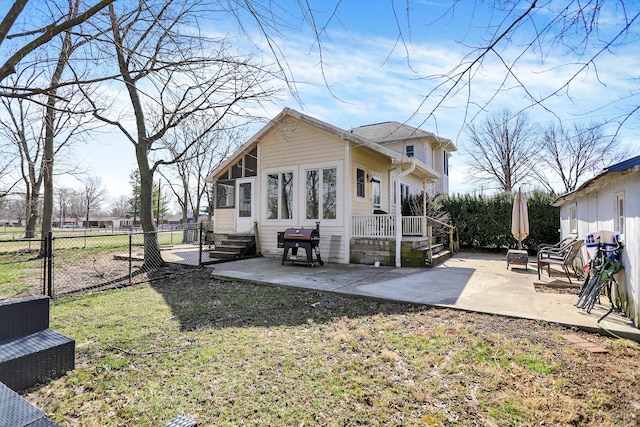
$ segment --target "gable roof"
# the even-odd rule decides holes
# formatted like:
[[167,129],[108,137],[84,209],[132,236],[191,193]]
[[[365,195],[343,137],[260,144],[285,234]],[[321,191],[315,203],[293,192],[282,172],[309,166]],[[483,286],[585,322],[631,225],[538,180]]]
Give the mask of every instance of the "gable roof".
[[436,141],[444,147],[446,151],[456,151],[457,149],[451,140],[440,137],[430,132],[395,121],[389,121],[352,128],[350,132],[363,137],[374,142],[383,144],[388,142],[405,141],[413,139],[426,138],[430,138]]
[[[393,164],[404,164],[410,166],[415,164],[415,171],[425,176],[429,176],[433,179],[440,178],[441,174],[413,157],[409,157],[402,153],[391,149],[351,131],[346,131],[335,126],[289,108],[284,108],[280,113],[255,134],[237,150],[206,177],[205,181],[211,183],[215,182],[216,176],[225,170],[242,156],[247,153],[268,133],[279,124],[287,117],[291,117],[334,135],[342,139],[351,141],[361,146],[364,146],[391,159]],[[426,132],[423,133],[433,135]]]
[[558,197],[550,204],[554,206],[560,206],[566,202],[575,199],[578,194],[591,188],[594,189],[603,185],[605,177],[610,177],[614,174],[619,174],[640,171],[640,155],[609,166],[604,169],[594,177],[588,180],[575,190]]

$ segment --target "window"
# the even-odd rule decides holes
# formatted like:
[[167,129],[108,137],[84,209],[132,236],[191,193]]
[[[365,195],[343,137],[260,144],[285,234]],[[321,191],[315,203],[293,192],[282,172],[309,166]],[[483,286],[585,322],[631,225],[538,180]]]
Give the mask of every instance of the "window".
[[414,146],[412,145],[407,145],[405,148],[405,154],[409,157],[414,157]]
[[267,219],[291,219],[293,216],[293,172],[285,172],[277,174],[267,174]]
[[569,232],[575,234],[577,234],[577,209],[575,204],[574,204],[569,207]]
[[409,197],[409,185],[407,184],[401,183],[400,186],[401,191],[400,195],[401,199],[401,203],[404,203]]
[[216,186],[217,190],[216,196],[217,206],[219,208],[233,208],[234,206],[235,195],[234,191],[235,187],[233,180],[232,182],[218,182]]
[[241,178],[243,175],[242,159],[232,166],[231,171],[231,178]]
[[614,204],[615,202],[614,211],[614,231],[622,235],[625,231],[625,223],[624,200],[624,193],[619,193],[614,195]]
[[[337,168],[327,168],[319,170],[308,170],[306,173],[306,219],[336,219],[337,180]],[[319,192],[322,188],[322,193]],[[322,211],[322,216],[319,215]]]
[[379,180],[375,178],[373,178],[371,184],[372,182],[372,201],[373,209],[376,210],[380,210],[381,206],[381,184]]
[[257,176],[257,148],[255,148],[244,156],[244,176],[248,177]]
[[252,216],[251,207],[251,185],[250,181],[245,183],[239,183],[239,198],[238,217],[244,217],[249,218]]
[[443,173],[448,176],[449,168],[448,159],[449,157],[447,152],[445,151],[444,150],[444,155],[443,162],[444,160],[443,167]]
[[356,196],[364,198],[365,196],[365,172],[363,169],[357,168],[356,171]]

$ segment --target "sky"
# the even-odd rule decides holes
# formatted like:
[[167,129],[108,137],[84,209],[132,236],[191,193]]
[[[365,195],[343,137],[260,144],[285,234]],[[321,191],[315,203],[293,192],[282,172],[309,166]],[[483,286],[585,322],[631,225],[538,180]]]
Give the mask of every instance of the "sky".
[[[619,99],[627,97],[631,105],[639,105],[640,67],[637,33],[626,34],[620,47],[600,54],[598,62],[581,71],[568,88],[561,87],[569,76],[580,70],[580,64],[567,64],[568,52],[541,38],[536,50],[522,54],[523,48],[534,33],[534,21],[523,20],[507,44],[502,42],[474,74],[470,84],[441,98],[449,87],[443,76],[477,54],[473,49],[485,43],[488,34],[501,31],[521,13],[528,2],[506,15],[493,11],[486,2],[459,2],[452,10],[450,1],[422,0],[407,3],[381,0],[342,0],[336,12],[328,1],[312,1],[316,25],[323,26],[330,20],[320,37],[322,50],[300,17],[296,0],[282,0],[280,15],[291,27],[273,36],[296,80],[297,99],[283,89],[277,98],[254,112],[268,119],[278,114],[284,107],[293,108],[343,129],[387,121],[403,122],[451,139],[458,148],[450,160],[450,193],[464,193],[491,190],[475,184],[469,178],[465,124],[474,119],[480,120],[499,110],[526,111],[532,121],[544,125],[554,123],[560,118],[566,123],[596,121],[619,117],[628,107]],[[100,176],[112,198],[130,194],[129,174],[136,168],[133,146],[118,132],[104,129],[73,149],[73,157],[86,166],[92,176]],[[264,59],[271,61],[265,42],[250,24],[245,27],[255,45],[251,45],[232,19],[204,21],[204,32],[230,35],[240,48],[263,48]],[[635,137],[640,129],[640,119],[633,117],[619,130],[615,124],[609,127],[609,132],[618,132],[618,140],[639,152],[639,145]],[[600,36],[615,34],[620,29],[620,10],[602,9]],[[527,95],[512,76],[505,76],[504,63],[515,60],[514,73],[534,97],[545,97],[561,89],[546,100],[546,108],[532,107]],[[536,11],[536,25],[549,23],[543,7]],[[73,178],[60,178],[68,187],[79,187],[79,182]],[[523,183],[525,191],[535,189],[535,182]],[[542,2],[554,8],[555,1]],[[248,136],[260,128],[255,124]]]

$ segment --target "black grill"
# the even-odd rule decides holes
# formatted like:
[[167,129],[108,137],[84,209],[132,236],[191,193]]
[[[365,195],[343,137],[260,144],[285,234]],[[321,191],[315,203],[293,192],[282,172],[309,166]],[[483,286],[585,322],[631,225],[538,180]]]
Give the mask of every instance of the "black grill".
[[[325,264],[320,257],[319,241],[320,243],[319,223],[317,223],[316,228],[289,228],[282,232],[278,233],[278,247],[284,248],[282,260],[282,266],[286,261],[297,262],[305,262],[309,266],[313,266],[313,262],[317,262],[321,265]],[[305,250],[306,256],[298,256],[298,249],[301,248]]]

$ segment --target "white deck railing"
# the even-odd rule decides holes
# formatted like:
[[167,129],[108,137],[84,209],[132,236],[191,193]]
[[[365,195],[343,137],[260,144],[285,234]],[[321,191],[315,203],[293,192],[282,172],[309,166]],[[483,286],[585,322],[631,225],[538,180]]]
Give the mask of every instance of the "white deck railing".
[[[394,238],[396,231],[396,219],[395,215],[361,215],[352,217],[352,237],[359,238]],[[426,217],[420,216],[410,216],[408,217],[402,217],[402,234],[405,236],[426,236]]]

